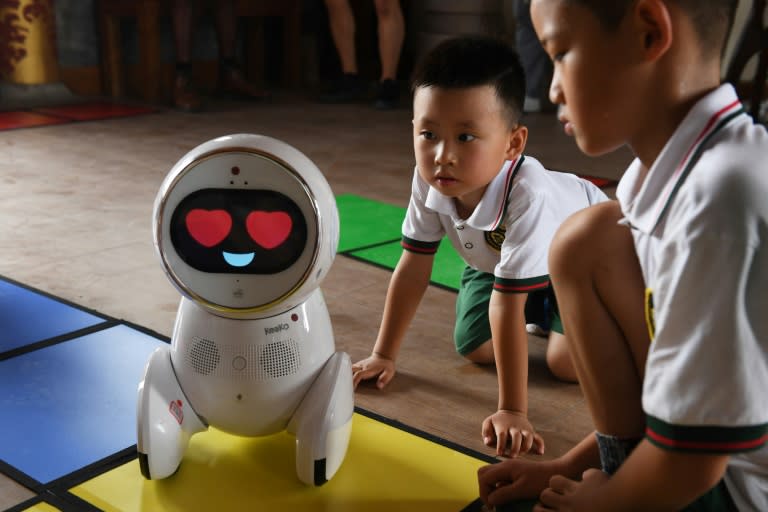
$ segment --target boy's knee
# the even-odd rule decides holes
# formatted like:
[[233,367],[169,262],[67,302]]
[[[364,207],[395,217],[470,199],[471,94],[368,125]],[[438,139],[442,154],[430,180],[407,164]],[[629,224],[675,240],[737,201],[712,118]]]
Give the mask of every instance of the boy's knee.
[[577,383],[578,379],[573,364],[568,353],[569,352],[548,352],[546,356],[547,365],[551,373],[558,379],[567,382]]
[[560,380],[568,382],[578,382],[576,372],[568,349],[566,343],[564,338],[557,342],[551,338],[546,353],[546,360],[548,368],[553,375]]
[[551,243],[549,255],[550,273],[561,273],[566,270],[579,270],[585,262],[595,257],[596,251],[603,243],[603,239],[612,232],[622,215],[618,202],[614,201],[608,201],[591,206],[575,213],[565,220],[557,231]]
[[472,351],[462,355],[463,357],[471,362],[478,364],[493,364],[495,360],[493,351],[492,342],[487,341]]

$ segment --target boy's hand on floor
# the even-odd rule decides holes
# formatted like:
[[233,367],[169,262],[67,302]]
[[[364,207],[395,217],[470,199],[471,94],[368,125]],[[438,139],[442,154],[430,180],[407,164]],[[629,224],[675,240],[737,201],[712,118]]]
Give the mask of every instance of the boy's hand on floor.
[[534,510],[538,511],[543,510],[584,511],[594,510],[594,496],[599,495],[601,486],[608,482],[609,478],[607,474],[597,469],[591,469],[584,472],[581,481],[575,481],[562,476],[555,476],[550,480],[549,487],[540,494],[540,504]]
[[522,453],[532,452],[538,454],[544,454],[544,440],[535,430],[524,413],[500,409],[495,413],[484,420],[482,427],[482,433],[484,444],[489,447],[496,446],[496,455],[501,456],[516,457]]
[[383,389],[391,380],[395,373],[395,364],[393,360],[374,353],[367,358],[357,362],[352,365],[353,377],[353,384],[355,389],[362,380],[372,379],[378,377],[376,385],[379,389]]
[[515,500],[536,498],[549,484],[550,478],[557,473],[557,467],[553,461],[535,461],[518,458],[492,464],[479,468],[478,473],[479,494],[483,503],[488,506],[497,506]]

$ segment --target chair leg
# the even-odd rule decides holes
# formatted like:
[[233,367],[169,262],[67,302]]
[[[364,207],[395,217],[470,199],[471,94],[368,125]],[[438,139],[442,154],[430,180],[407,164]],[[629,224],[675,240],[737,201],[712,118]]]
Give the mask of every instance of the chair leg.
[[160,8],[158,0],[141,0],[137,20],[137,32],[139,44],[140,73],[141,79],[140,90],[142,98],[149,102],[158,102],[160,87],[160,28],[159,24]]
[[300,3],[296,0],[291,8],[289,13],[283,18],[283,48],[284,54],[283,77],[284,83],[289,87],[295,88],[299,86],[301,70],[301,20]]
[[102,41],[102,53],[101,57],[103,69],[102,72],[102,90],[106,93],[113,97],[121,97],[124,93],[124,89],[122,67],[122,55],[120,43],[120,18],[105,13],[103,7],[100,7],[99,15]]
[[264,43],[265,39],[264,34],[264,17],[245,17],[244,20],[246,39],[245,37],[245,54],[244,65],[247,77],[251,80],[265,80],[265,56]]

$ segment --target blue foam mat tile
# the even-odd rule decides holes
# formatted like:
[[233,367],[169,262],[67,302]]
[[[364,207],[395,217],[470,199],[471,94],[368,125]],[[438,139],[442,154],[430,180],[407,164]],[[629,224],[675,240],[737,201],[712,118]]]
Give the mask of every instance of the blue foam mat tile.
[[10,282],[0,279],[0,354],[38,342],[66,334],[105,322],[103,318]]
[[124,325],[119,325],[0,361],[0,460],[39,482],[45,484],[136,444],[136,411],[137,389],[148,357],[157,347],[165,345],[164,341]]

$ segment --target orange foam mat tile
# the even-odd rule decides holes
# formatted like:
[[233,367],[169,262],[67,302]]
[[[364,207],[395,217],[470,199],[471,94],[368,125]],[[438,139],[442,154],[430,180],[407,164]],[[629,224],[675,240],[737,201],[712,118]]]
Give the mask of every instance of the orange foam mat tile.
[[7,111],[5,112],[0,112],[0,130],[4,130],[60,124],[70,122],[66,119],[38,113],[21,111]]
[[306,486],[297,479],[295,468],[295,438],[285,432],[266,437],[248,438],[233,436],[213,429],[193,436],[178,471],[168,479],[147,481],[141,475],[137,459],[122,465],[71,488],[70,493],[107,512],[177,512],[199,510],[225,510],[410,512],[458,512],[470,505],[478,496],[476,472],[486,461],[364,415],[355,412],[349,448],[341,467],[330,481],[319,487]]

